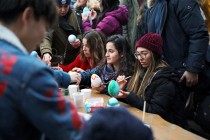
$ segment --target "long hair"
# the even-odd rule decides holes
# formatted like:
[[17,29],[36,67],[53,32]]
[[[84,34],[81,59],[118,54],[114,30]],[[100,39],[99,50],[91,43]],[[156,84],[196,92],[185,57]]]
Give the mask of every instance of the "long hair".
[[[101,32],[96,30],[90,30],[88,31],[83,34],[83,38],[87,39],[87,43],[90,51],[90,63],[91,67],[93,67],[97,66],[100,61],[104,58],[105,54],[105,49],[106,39],[105,35]],[[85,57],[82,46],[81,48],[81,60],[84,61],[85,61],[86,58]]]
[[103,11],[100,11],[102,12],[98,15],[97,22],[98,24],[105,16],[106,12],[114,11],[115,10],[119,8],[119,4],[120,4],[119,0],[102,0]]
[[143,97],[144,95],[145,89],[150,82],[151,79],[159,69],[163,68],[169,65],[164,61],[161,58],[151,51],[150,51],[152,55],[152,60],[149,66],[146,70],[146,73],[144,68],[143,68],[138,60],[136,60],[134,69],[134,73],[127,85],[127,90],[136,93],[138,96]]
[[[119,66],[119,70],[117,72],[119,76],[119,74],[122,75],[129,76],[133,74],[133,70],[134,64],[135,59],[132,53],[131,48],[126,39],[121,35],[114,35],[110,36],[107,40],[107,44],[109,42],[112,42],[114,45],[119,54],[119,55],[123,55],[123,56],[120,61]],[[102,68],[107,64],[106,57],[101,65],[100,64],[99,70],[100,70],[104,69]]]

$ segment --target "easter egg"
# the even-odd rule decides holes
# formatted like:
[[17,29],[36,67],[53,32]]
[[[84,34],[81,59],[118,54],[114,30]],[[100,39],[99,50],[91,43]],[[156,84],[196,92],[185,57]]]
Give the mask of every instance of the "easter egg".
[[111,80],[108,86],[108,92],[110,96],[117,96],[119,94],[120,88],[118,84],[115,80]]
[[35,51],[33,51],[29,54],[32,56],[37,57],[38,55],[39,54]]
[[83,12],[84,13],[90,12],[89,8],[88,7],[84,7]]
[[96,74],[92,74],[91,79],[91,84],[95,87],[99,87],[101,82],[101,78]]
[[76,36],[72,34],[70,36],[69,34],[68,41],[71,43],[76,41]]
[[107,105],[107,107],[115,107],[120,106],[119,101],[115,98],[113,97],[109,99]]

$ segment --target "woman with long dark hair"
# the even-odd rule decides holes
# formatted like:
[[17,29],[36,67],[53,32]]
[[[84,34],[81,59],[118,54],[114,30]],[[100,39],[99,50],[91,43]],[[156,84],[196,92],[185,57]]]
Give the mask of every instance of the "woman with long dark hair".
[[115,80],[118,76],[119,75],[124,75],[129,76],[133,74],[134,56],[132,55],[130,47],[127,41],[123,36],[119,35],[114,35],[110,37],[109,37],[106,44],[106,51],[105,58],[106,59],[102,60],[101,64],[95,68],[91,70],[88,70],[79,74],[81,74],[81,81],[80,85],[82,85],[91,86],[91,75],[94,74],[98,74],[102,81],[101,86],[97,88],[92,86],[92,89],[93,88],[101,93],[108,93],[107,90],[108,85],[110,81],[111,80]]

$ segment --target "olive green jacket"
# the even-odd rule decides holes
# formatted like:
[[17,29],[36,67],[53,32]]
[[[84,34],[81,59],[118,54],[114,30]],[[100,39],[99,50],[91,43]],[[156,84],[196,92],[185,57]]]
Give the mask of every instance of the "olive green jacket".
[[[58,55],[62,56],[64,60],[64,64],[66,65],[74,61],[80,50],[80,47],[76,48],[72,47],[68,41],[68,36],[70,36],[66,34],[63,29],[60,28],[59,25],[58,26],[48,32],[43,42],[40,46],[41,55],[43,56],[43,54],[48,53],[52,55],[52,56],[57,55]],[[69,17],[68,21],[71,26],[73,26],[77,33],[78,33],[77,38],[81,40],[82,40],[82,33],[80,29],[78,21],[75,13],[73,12],[72,12]],[[65,51],[66,49],[66,55],[64,55]],[[51,62],[55,61],[53,58]]]
[[128,9],[129,15],[128,24],[124,26],[123,27],[123,36],[125,36],[129,43],[133,51],[135,50],[134,47],[137,40],[137,19],[138,11],[139,7],[138,0],[120,0],[120,4],[125,5]]

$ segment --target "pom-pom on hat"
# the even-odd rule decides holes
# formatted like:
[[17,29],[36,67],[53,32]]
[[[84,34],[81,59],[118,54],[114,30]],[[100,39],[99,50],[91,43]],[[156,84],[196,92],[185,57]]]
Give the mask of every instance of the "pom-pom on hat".
[[58,5],[67,5],[65,4],[69,5],[71,1],[72,0],[56,0]]
[[159,55],[160,56],[161,56],[163,51],[162,52],[163,40],[160,34],[154,33],[148,33],[144,35],[137,41],[137,42],[135,46],[136,50],[139,47],[145,48]]
[[153,140],[153,135],[151,129],[147,126],[146,126],[137,118],[130,113],[123,107],[111,107],[109,108],[105,108],[94,111],[92,116],[89,121],[88,120],[80,134],[82,135],[80,140],[140,140],[138,139],[145,140]]

